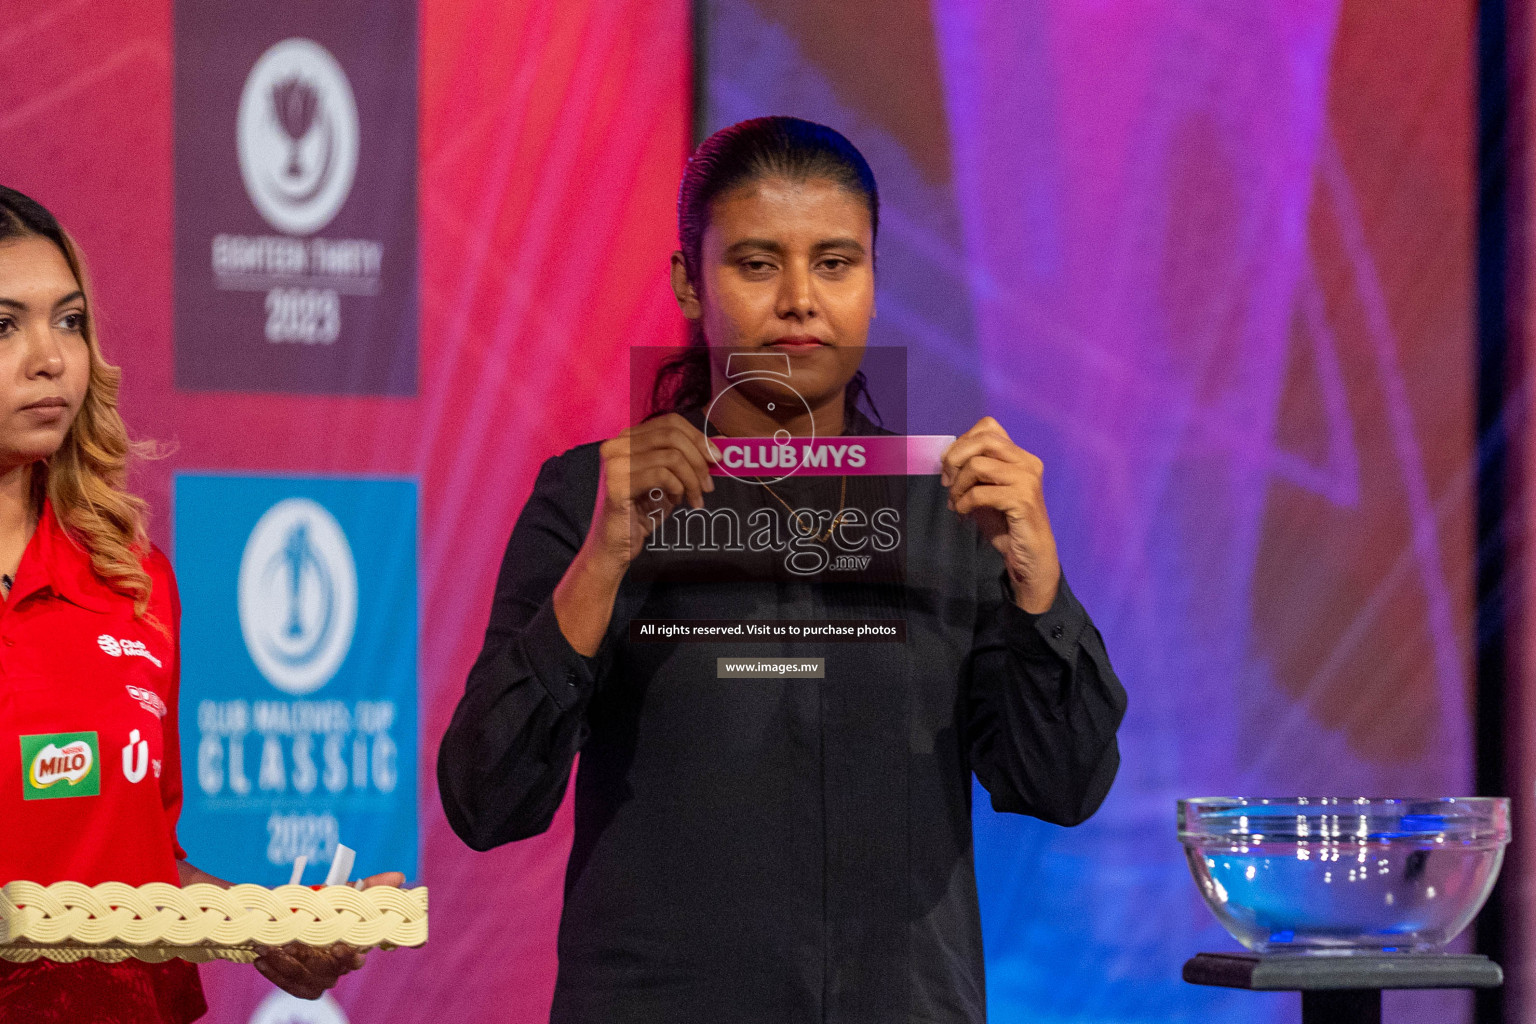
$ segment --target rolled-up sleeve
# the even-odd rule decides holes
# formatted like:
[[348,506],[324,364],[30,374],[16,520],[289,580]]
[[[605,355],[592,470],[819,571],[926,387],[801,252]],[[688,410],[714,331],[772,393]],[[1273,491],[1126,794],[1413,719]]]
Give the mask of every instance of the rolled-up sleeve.
[[438,752],[437,770],[440,795],[451,827],[471,847],[480,851],[547,830],[566,790],[574,759],[586,737],[585,708],[596,686],[604,652],[589,658],[573,649],[560,628],[553,606],[553,590],[574,558],[586,531],[578,510],[595,499],[595,482],[580,481],[572,470],[575,453],[544,462],[529,500],[517,520],[502,563],[485,641]]
[[978,613],[975,636],[966,671],[967,738],[972,770],[989,793],[995,810],[1027,814],[1061,825],[1077,825],[1092,815],[1104,800],[1117,772],[1120,760],[1116,734],[1127,707],[1127,695],[1110,664],[1104,641],[1063,576],[1052,608],[1035,616],[1016,607],[999,556],[983,541],[978,576]]

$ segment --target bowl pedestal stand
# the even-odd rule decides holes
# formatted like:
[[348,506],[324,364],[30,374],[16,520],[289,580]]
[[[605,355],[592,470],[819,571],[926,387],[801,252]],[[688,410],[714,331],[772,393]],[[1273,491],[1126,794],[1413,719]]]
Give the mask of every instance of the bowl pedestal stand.
[[1360,954],[1334,955],[1231,953],[1200,953],[1183,966],[1183,980],[1194,984],[1246,989],[1254,991],[1300,991],[1302,998],[1302,1024],[1381,1024],[1381,994],[1383,989],[1496,988],[1504,983],[1500,966],[1482,955],[1442,953]]

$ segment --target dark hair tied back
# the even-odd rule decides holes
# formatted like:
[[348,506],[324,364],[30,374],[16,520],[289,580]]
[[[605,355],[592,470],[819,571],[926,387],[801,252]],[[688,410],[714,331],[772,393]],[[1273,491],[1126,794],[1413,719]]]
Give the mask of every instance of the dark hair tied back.
[[[874,176],[866,160],[850,141],[830,127],[793,117],[769,116],[740,122],[714,133],[699,146],[686,165],[678,200],[679,243],[689,281],[702,293],[700,254],[702,236],[708,224],[712,202],[727,192],[776,176],[796,182],[827,180],[866,201],[871,221],[872,237],[878,234],[878,193]],[[706,341],[696,323],[687,351],[666,361],[658,372],[652,391],[652,415],[670,411],[689,411],[706,408],[712,393]],[[860,370],[846,388],[846,409],[851,413],[862,395],[878,422],[879,416],[868,394],[866,377]]]
[[67,250],[63,230],[56,218],[42,205],[19,191],[0,185],[0,240],[36,235],[52,241],[62,252]]

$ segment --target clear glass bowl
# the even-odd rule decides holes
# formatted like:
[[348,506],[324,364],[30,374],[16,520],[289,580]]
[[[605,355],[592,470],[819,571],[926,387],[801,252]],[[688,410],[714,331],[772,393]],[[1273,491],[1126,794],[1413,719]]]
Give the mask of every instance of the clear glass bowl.
[[1257,952],[1334,952],[1429,951],[1444,946],[1463,930],[1483,906],[1497,878],[1509,836],[1509,801],[1505,798],[1197,798],[1178,800],[1179,836],[1198,887],[1217,919],[1244,947]]

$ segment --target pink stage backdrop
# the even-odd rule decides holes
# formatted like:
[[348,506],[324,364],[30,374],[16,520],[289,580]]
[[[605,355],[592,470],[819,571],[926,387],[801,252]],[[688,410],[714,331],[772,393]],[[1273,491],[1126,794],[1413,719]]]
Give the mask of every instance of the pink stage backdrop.
[[[556,968],[553,940],[569,836],[568,809],[545,837],[486,854],[473,854],[450,832],[435,791],[435,750],[479,644],[503,547],[540,462],[551,453],[616,432],[627,418],[627,348],[681,343],[681,329],[667,284],[677,182],[689,143],[689,12],[683,0],[536,0],[526,3],[421,0],[419,7],[419,139],[420,335],[415,397],[344,397],[178,392],[172,380],[172,9],[165,0],[3,0],[0,9],[0,181],[48,204],[82,243],[95,279],[105,349],[125,370],[124,413],[135,435],[174,445],[173,454],[138,470],[135,486],[154,504],[156,542],[171,546],[170,481],[175,471],[408,476],[419,480],[420,881],[432,890],[432,942],[423,950],[380,954],[336,990],[340,1007],[351,1021],[485,1020],[534,1021],[546,1016]],[[213,1022],[244,1022],[272,988],[247,967],[204,967]],[[177,60],[217,61],[217,53],[179,53]]]
[[[889,0],[876,6],[788,0],[707,0],[700,52],[706,128],[772,111],[836,124],[871,158],[882,192],[878,312],[871,340],[908,346],[913,432],[955,433],[987,411],[1045,463],[1045,491],[1066,574],[1101,628],[1130,697],[1116,785],[1094,819],[1071,831],[990,810],[979,792],[972,813],[992,1019],[1129,1024],[1295,1021],[1298,1000],[1186,985],[1179,968],[1195,951],[1238,948],[1201,902],[1173,833],[1177,796],[1464,793],[1472,788],[1473,407],[1474,5],[1463,0],[1160,0],[1034,3],[1017,0]],[[1467,1018],[1465,993],[1427,992],[1389,995],[1387,1019],[1440,1024]]]

